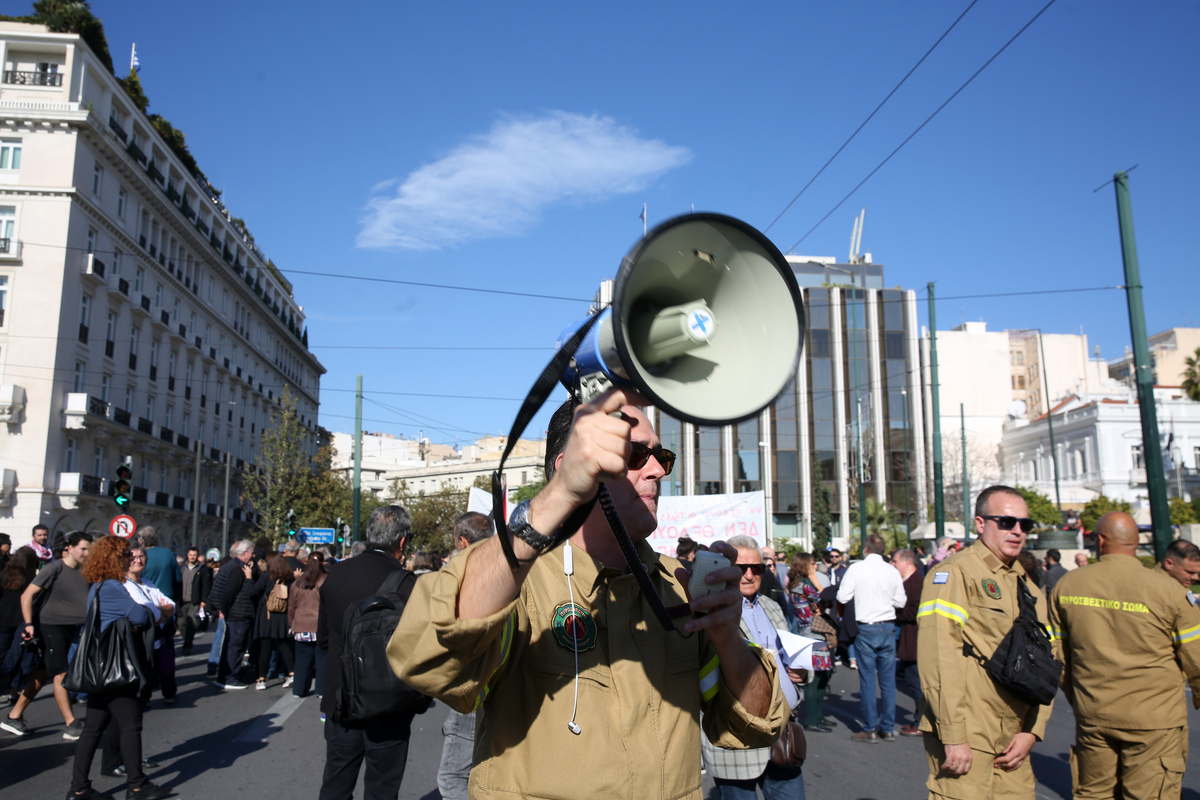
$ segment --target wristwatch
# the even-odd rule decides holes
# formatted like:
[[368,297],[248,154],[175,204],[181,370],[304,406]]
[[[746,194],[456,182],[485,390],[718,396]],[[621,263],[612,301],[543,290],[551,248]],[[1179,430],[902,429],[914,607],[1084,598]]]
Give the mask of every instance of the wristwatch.
[[557,541],[556,536],[547,536],[537,531],[528,521],[530,501],[526,500],[520,503],[513,511],[510,516],[508,526],[513,535],[519,538],[533,548],[539,555],[547,549]]

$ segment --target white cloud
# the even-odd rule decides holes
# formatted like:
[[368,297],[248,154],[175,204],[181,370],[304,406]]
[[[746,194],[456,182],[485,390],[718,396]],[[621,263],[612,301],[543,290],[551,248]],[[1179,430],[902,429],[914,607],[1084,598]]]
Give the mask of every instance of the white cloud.
[[[689,149],[639,137],[636,132],[607,117],[553,112],[540,117],[513,117],[500,120],[485,134],[473,138],[437,161],[417,169],[404,179],[394,193],[369,199],[357,242],[359,247],[428,250],[481,238],[518,235],[535,224],[546,207],[566,201],[593,201],[640,190],[668,170],[685,164],[692,158]],[[390,188],[385,181],[376,184],[376,190]]]

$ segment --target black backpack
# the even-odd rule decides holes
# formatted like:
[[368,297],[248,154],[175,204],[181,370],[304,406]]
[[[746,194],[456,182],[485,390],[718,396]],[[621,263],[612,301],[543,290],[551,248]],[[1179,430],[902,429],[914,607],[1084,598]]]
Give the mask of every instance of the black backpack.
[[982,664],[995,682],[1009,691],[1019,700],[1029,705],[1048,705],[1053,701],[1061,680],[1064,664],[1053,657],[1052,647],[1047,632],[1037,619],[1034,599],[1023,580],[1018,580],[1019,615],[992,657]]
[[343,622],[344,641],[341,656],[342,683],[340,696],[337,700],[335,717],[342,725],[359,725],[377,719],[425,712],[432,704],[432,699],[415,690],[396,676],[387,658],[387,646],[400,620],[416,579],[411,571],[401,569],[388,576],[375,595],[347,608]]

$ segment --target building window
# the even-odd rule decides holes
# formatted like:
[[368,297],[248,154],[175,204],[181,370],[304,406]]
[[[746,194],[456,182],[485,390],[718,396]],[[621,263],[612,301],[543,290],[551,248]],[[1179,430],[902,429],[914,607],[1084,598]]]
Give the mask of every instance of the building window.
[[1024,352],[1020,350],[1014,350],[1011,354],[1011,366],[1020,366],[1024,365]]
[[134,404],[134,387],[131,385],[127,385],[125,393],[124,409],[132,411]]
[[89,254],[94,254],[96,249],[97,233],[94,229],[89,229],[87,236],[87,248],[86,252]]
[[167,493],[168,477],[168,469],[164,464],[160,469],[159,491],[163,493]]
[[0,276],[0,328],[3,328],[5,323],[5,314],[7,306],[8,280],[8,276]]
[[1133,466],[1134,469],[1145,469],[1145,462],[1143,445],[1138,444],[1131,447],[1131,454]]
[[1017,390],[1024,390],[1026,387],[1026,378],[1022,375],[1011,375],[1012,389]]
[[95,195],[100,196],[102,192],[104,170],[98,163],[94,165],[93,184],[93,192]]
[[0,206],[0,253],[9,253],[13,252],[12,240],[13,240],[15,231],[15,206]]
[[189,430],[190,416],[189,412],[184,411],[182,418],[182,422],[181,435],[185,436],[185,437],[189,435]]
[[75,472],[76,467],[77,441],[73,438],[66,439],[66,454],[64,466],[64,472],[71,473]]
[[140,336],[140,329],[136,327],[131,328],[130,351],[131,358],[136,358],[138,351],[138,347]]
[[228,298],[228,290],[223,290],[222,295],[221,305],[221,309],[222,313],[226,312],[227,308]]
[[90,323],[90,313],[91,299],[88,295],[83,295],[81,301],[81,316],[79,338],[81,342],[86,344],[88,340],[88,330]]
[[139,267],[135,270],[133,291],[141,293],[144,279],[144,272],[143,268]]
[[111,376],[104,374],[101,379],[101,400],[106,403],[110,403],[111,385]]
[[21,162],[21,140],[0,140],[0,169],[7,170],[16,170],[20,168]]
[[146,410],[145,418],[153,422],[155,414],[155,397],[152,395],[148,395],[147,397]]
[[119,250],[114,250],[112,254],[112,270],[113,274],[119,277],[121,273],[121,265],[123,257],[123,253]]
[[81,362],[76,362],[74,369],[74,386],[73,391],[76,393],[80,393],[84,391],[84,385],[85,365]]
[[104,446],[96,445],[94,451],[93,476],[100,476],[106,472],[105,465],[106,455]]
[[161,283],[156,284],[154,306],[156,308],[161,308],[162,304],[163,287],[162,287]]
[[118,192],[117,211],[118,217],[124,219],[126,215],[128,196],[126,191],[124,188],[120,188]]

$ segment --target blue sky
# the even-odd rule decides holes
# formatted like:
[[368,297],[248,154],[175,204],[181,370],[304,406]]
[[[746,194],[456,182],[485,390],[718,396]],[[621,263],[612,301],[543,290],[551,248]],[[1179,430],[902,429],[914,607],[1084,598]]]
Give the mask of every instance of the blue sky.
[[[553,295],[578,301],[527,298],[289,275],[308,316],[310,345],[326,367],[320,421],[331,430],[353,430],[355,374],[364,374],[366,428],[448,442],[505,432],[562,329],[583,315],[599,281],[613,277],[623,255],[642,233],[638,215],[646,202],[651,225],[691,209],[725,212],[764,229],[960,14],[970,1],[907,3],[357,3],[167,2],[92,0],[122,76],[135,40],[150,108],[183,130],[202,168],[280,268]],[[936,280],[938,298],[1119,285],[1123,280],[1113,187],[1092,191],[1131,165],[1131,186],[1149,332],[1200,321],[1190,231],[1199,219],[1196,80],[1200,73],[1200,4],[1057,1],[860,190],[794,249],[801,254],[846,258],[854,216],[867,207],[863,248],[884,266],[887,284],[919,289]],[[1046,4],[1044,0],[980,0],[827,170],[767,233],[786,252]],[[945,300],[938,303],[939,328],[983,318],[991,329],[1040,327],[1049,332],[1085,332],[1106,358],[1120,355],[1131,338],[1123,291]],[[366,347],[465,348],[456,350],[385,350]],[[535,436],[545,425],[545,411],[530,427]]]

